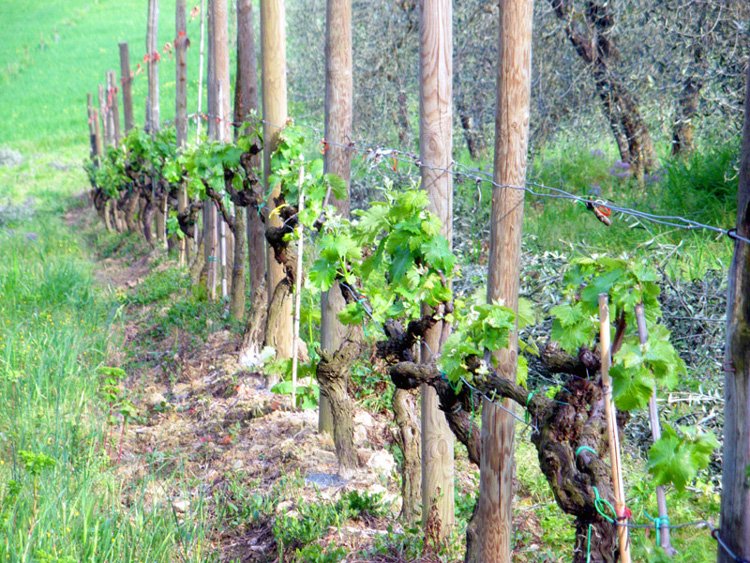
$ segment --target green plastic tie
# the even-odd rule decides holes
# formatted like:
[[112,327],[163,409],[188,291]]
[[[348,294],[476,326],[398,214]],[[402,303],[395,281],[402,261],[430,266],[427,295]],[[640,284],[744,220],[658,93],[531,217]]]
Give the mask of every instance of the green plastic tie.
[[659,546],[661,545],[660,537],[661,531],[661,527],[666,527],[668,528],[670,524],[668,516],[662,517],[654,517],[650,516],[646,511],[645,513],[646,517],[653,521],[655,529],[655,533],[656,545]]
[[215,256],[208,256],[208,262],[217,262],[217,257]]
[[[615,524],[617,516],[616,510],[610,501],[601,497],[598,489],[595,485],[593,489],[595,496],[594,506],[601,517],[611,524]],[[609,508],[614,516],[614,517],[609,516],[603,511],[602,507]]]
[[596,456],[597,454],[596,450],[589,446],[583,445],[577,448],[575,452],[575,457],[577,458],[582,452],[587,451]]
[[586,563],[590,563],[591,553],[591,533],[593,525],[593,524],[589,523],[588,527],[587,538],[587,546],[586,559]]

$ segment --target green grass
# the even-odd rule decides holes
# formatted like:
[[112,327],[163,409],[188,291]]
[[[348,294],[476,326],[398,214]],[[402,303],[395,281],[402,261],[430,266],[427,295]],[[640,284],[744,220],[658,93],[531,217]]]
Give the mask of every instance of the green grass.
[[[177,551],[198,562],[208,556],[200,528],[202,518],[198,515],[179,526],[168,506],[149,508],[142,501],[126,506],[122,500],[128,495],[138,497],[139,490],[124,491],[116,468],[105,453],[108,432],[105,414],[98,408],[100,383],[96,368],[106,360],[109,335],[116,331],[116,302],[96,289],[92,273],[93,264],[86,259],[78,239],[69,233],[56,213],[39,212],[34,223],[16,224],[13,233],[0,233],[0,303],[0,424],[0,561],[171,561]],[[138,485],[146,489],[147,480]]]
[[[0,123],[0,140],[24,151],[55,150],[61,145],[78,145],[82,159],[88,140],[86,113],[86,92],[96,94],[98,84],[103,81],[106,70],[116,70],[119,78],[119,59],[118,42],[129,42],[131,67],[134,71],[144,57],[147,4],[141,0],[54,0],[47,2],[32,0],[4,0],[0,6],[3,24],[0,34],[0,106],[5,109],[4,118]],[[168,55],[163,55],[160,65],[160,95],[162,119],[173,119],[174,112],[175,65]],[[188,22],[188,35],[193,41],[188,53],[189,109],[197,106],[197,91],[199,26],[197,18]],[[175,1],[160,1],[159,48],[174,39],[174,19]],[[137,123],[142,123],[145,113],[146,76],[144,71],[133,79],[134,116]]]

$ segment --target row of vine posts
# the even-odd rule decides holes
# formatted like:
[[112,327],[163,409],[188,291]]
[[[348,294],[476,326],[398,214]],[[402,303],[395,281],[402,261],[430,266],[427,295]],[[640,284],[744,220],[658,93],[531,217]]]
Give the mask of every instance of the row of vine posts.
[[[189,199],[184,185],[173,195],[152,180],[144,198],[128,204],[139,212],[141,225],[133,227],[129,213],[119,214],[117,202],[105,202],[99,210],[108,228],[141,230],[151,244],[178,246],[180,262],[205,278],[210,298],[216,299],[219,286],[224,299],[231,288],[230,315],[239,320],[245,316],[245,267],[248,262],[253,299],[243,349],[273,346],[278,358],[292,357],[292,289],[302,278],[287,258],[281,260],[272,235],[289,234],[288,217],[268,212],[281,204],[280,186],[268,192],[272,155],[288,116],[284,0],[260,0],[261,79],[263,130],[263,186],[248,201],[233,197],[235,213],[228,212],[215,197],[206,205]],[[472,460],[480,466],[479,500],[467,531],[467,562],[511,562],[514,434],[513,399],[533,409],[536,403],[514,385],[518,354],[517,321],[506,348],[491,351],[506,382],[498,381],[502,404],[483,398],[479,442],[457,431],[457,421],[448,414],[439,382],[420,384],[421,426],[417,426],[415,394],[405,385],[395,390],[393,404],[405,457],[403,476],[403,516],[410,521],[420,514],[427,533],[444,537],[453,526],[454,433],[467,445]],[[497,69],[497,106],[487,303],[502,302],[517,312],[524,199],[528,153],[533,0],[499,0],[499,57]],[[750,304],[750,251],[745,243],[737,239],[730,274],[726,359],[723,487],[720,531],[725,543],[738,557],[750,558]],[[442,221],[444,237],[452,240],[452,69],[452,0],[422,0],[420,14],[420,163],[422,186],[429,196],[430,210]],[[208,0],[208,136],[219,144],[253,132],[241,123],[258,109],[257,69],[252,0],[237,0],[237,66],[233,116],[231,112],[227,17],[227,0]],[[342,178],[348,190],[351,176],[353,85],[351,0],[327,0],[325,51],[326,69],[324,171]],[[338,314],[346,307],[346,291],[337,283],[322,295],[319,431],[334,435],[343,475],[355,470],[356,458],[346,451],[346,433],[351,433],[351,406],[346,403],[346,370],[333,368],[346,346],[357,340],[356,330],[339,322]],[[92,159],[102,159],[106,146],[120,143],[118,90],[113,70],[99,89],[98,106],[89,93],[87,100]],[[174,48],[176,60],[176,141],[179,148],[188,144],[187,85],[187,33],[185,0],[177,0]],[[158,0],[149,0],[146,58],[148,82],[145,131],[154,137],[159,130],[159,51],[157,42]],[[750,91],[747,92],[736,233],[747,238],[750,228]],[[127,43],[119,43],[124,129],[126,133],[134,127],[131,68]],[[420,363],[431,364],[439,354],[449,327],[443,319],[432,323],[421,339]],[[170,198],[174,198],[181,228],[192,236],[166,236]],[[197,212],[202,213],[202,235],[183,226]],[[349,216],[349,197],[329,199],[343,216]],[[260,169],[260,149],[248,152],[247,170]],[[204,45],[204,0],[201,7],[201,73]],[[655,440],[659,431],[655,403],[651,413]],[[723,563],[734,560],[720,548],[717,559]],[[665,527],[661,545],[669,547],[669,527]],[[659,495],[660,513],[664,502],[663,489]],[[199,92],[198,129],[202,117]],[[645,321],[639,332],[645,343]],[[226,279],[230,257],[232,277]]]

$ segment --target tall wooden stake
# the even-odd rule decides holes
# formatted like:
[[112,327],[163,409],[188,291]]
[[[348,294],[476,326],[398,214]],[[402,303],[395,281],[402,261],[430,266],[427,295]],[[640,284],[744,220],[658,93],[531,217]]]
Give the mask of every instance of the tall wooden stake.
[[[233,317],[239,319],[244,315],[245,303],[238,298],[245,296],[245,263],[249,265],[250,286],[253,297],[252,308],[266,307],[267,303],[265,296],[260,293],[259,288],[264,287],[266,270],[265,247],[265,232],[264,225],[259,213],[255,207],[249,205],[245,210],[245,239],[247,243],[247,262],[242,263],[242,250],[244,242],[239,232],[236,233],[235,266],[233,276],[232,291],[239,296],[233,300],[238,308],[233,313]],[[235,94],[234,118],[235,124],[246,122],[251,113],[258,110],[257,59],[253,23],[253,0],[237,0],[237,64]],[[235,133],[236,136],[251,134],[250,128],[244,131],[236,124]],[[260,157],[256,155],[252,159],[252,168],[258,168],[260,164]],[[242,229],[242,215],[238,213],[239,222],[236,230]],[[241,263],[243,269],[238,271]]]
[[[727,338],[725,352],[725,377],[724,394],[725,398],[720,536],[730,549],[741,558],[750,559],[750,478],[748,473],[750,465],[750,245],[736,239],[729,277],[727,316]],[[749,66],[746,86],[744,127],[739,178],[737,228],[737,235],[750,238],[750,70]],[[718,555],[718,563],[728,563],[735,561],[721,548]]]
[[[326,16],[326,41],[325,46],[326,66],[325,119],[325,138],[328,143],[324,158],[325,162],[325,171],[339,176],[347,184],[347,198],[343,200],[333,198],[329,200],[345,217],[349,215],[349,201],[348,194],[351,172],[351,152],[346,150],[346,145],[351,142],[353,101],[352,46],[352,19],[351,0],[328,0]],[[339,287],[337,283],[321,296],[321,346],[324,351],[332,353],[339,349],[345,334],[345,327],[338,321],[338,313],[346,306]],[[320,395],[318,431],[333,434],[333,419],[329,401],[325,396]]]
[[93,101],[93,97],[91,93],[87,93],[87,114],[90,137],[90,148],[91,146],[90,155],[92,161],[98,161],[97,142],[97,138],[96,133]]
[[[277,144],[279,132],[287,120],[286,44],[285,23],[285,0],[261,0],[260,6],[261,11],[262,96],[264,131],[264,179],[268,190],[271,155]],[[269,315],[268,326],[266,332],[266,344],[275,347],[278,359],[287,359],[291,357],[292,309],[291,299],[284,299],[280,305],[281,310],[277,314]],[[267,246],[267,290],[270,306],[276,288],[285,276],[282,266],[275,260],[273,250]],[[276,205],[275,201],[280,192],[278,187],[270,193],[267,205],[268,209],[274,209]],[[276,215],[270,219],[270,226],[277,227],[281,225],[281,219]],[[268,381],[269,387],[276,383],[276,377],[269,377]]]
[[[671,546],[666,496],[664,486],[657,486],[656,489],[658,513],[661,522],[660,533],[660,546],[671,556],[676,554],[676,550]],[[656,402],[656,392],[655,388],[649,400],[649,416],[652,433],[652,438],[654,442],[658,441],[661,437],[661,433],[658,409]],[[648,340],[648,334],[643,304],[638,304],[635,308],[635,314],[640,342],[642,346],[646,344]]]
[[99,113],[101,119],[102,125],[101,131],[104,145],[108,147],[111,143],[111,138],[109,130],[108,115],[106,100],[106,87],[102,84],[98,84],[98,88],[97,93],[98,93]]
[[119,45],[121,84],[123,100],[123,106],[124,128],[126,134],[133,128],[134,122],[133,113],[132,90],[131,86],[132,82],[129,55],[128,43],[122,41]]
[[[297,245],[297,258],[294,289],[294,310],[292,344],[292,408],[296,410],[296,396],[298,365],[298,357],[301,308],[301,293],[303,285],[303,261],[304,239],[304,232],[302,222],[297,226],[299,238]],[[298,184],[299,191],[298,214],[302,213],[304,209],[304,198],[305,196],[303,187],[304,175],[304,165],[300,165]]]
[[201,0],[200,15],[200,34],[199,57],[198,95],[197,106],[196,135],[196,142],[200,141],[202,118],[202,107],[204,84],[204,68],[205,46],[206,16],[206,0]]
[[158,46],[158,21],[159,13],[158,0],[149,0],[148,9],[148,21],[146,45],[148,60],[148,90],[146,114],[146,130],[153,135],[158,131],[160,125],[159,104],[159,87],[158,64],[159,49]]
[[612,382],[609,372],[611,361],[611,349],[610,334],[611,330],[608,300],[608,295],[604,293],[599,295],[600,337],[601,373],[605,407],[613,484],[615,499],[615,509],[619,524],[617,529],[620,555],[619,561],[623,563],[631,563],[628,534],[627,519],[625,516],[625,498],[620,453],[619,434],[616,417],[616,410],[612,396]]
[[118,98],[117,94],[118,92],[116,79],[114,71],[108,71],[107,76],[107,102],[109,107],[111,119],[113,141],[115,147],[119,146],[121,136],[120,129],[119,106]]
[[[529,129],[533,0],[499,0],[500,9],[494,167],[494,182],[500,186],[525,184]],[[512,546],[512,510],[514,463],[514,418],[507,412],[514,408],[508,399],[502,402],[505,411],[490,401],[483,400],[481,439],[480,495],[476,511],[467,530],[467,560],[485,563],[510,562]],[[505,305],[517,311],[518,300],[524,197],[524,191],[497,187],[493,191],[492,200],[488,289],[487,302],[503,301]],[[501,372],[515,381],[518,356],[517,331],[512,331],[507,349],[495,352]]]
[[[452,241],[452,175],[446,171],[452,167],[452,0],[423,0],[420,23],[420,151],[422,187],[429,193],[431,211],[442,221],[442,233],[448,240]],[[437,394],[429,385],[421,385],[422,473],[422,510],[423,524],[432,528],[436,526],[440,537],[448,535],[454,523],[454,440],[443,413],[439,410]],[[424,363],[432,361],[440,354],[442,343],[443,323],[439,322],[426,334],[420,357]]]
[[[186,28],[186,0],[176,0],[175,23],[176,35],[174,39],[176,78],[175,118],[177,148],[182,148],[186,145],[188,124],[187,113],[187,49],[189,45]],[[188,206],[188,199],[186,186],[182,185],[178,192],[178,213],[184,212]],[[186,264],[188,250],[187,241],[184,237],[179,240],[179,262],[182,267]]]

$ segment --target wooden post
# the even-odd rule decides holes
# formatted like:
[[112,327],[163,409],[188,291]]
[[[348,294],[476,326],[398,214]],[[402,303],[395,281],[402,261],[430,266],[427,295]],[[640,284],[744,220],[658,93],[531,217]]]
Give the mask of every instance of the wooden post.
[[118,98],[118,90],[114,71],[109,71],[107,74],[107,101],[110,111],[114,146],[119,146],[121,136],[120,129],[119,107]]
[[121,75],[120,80],[122,89],[123,103],[124,129],[126,134],[132,129],[134,124],[133,113],[132,90],[131,86],[132,81],[129,57],[129,53],[128,42],[119,43],[120,65],[120,71]]
[[97,163],[101,163],[101,158],[103,155],[103,143],[99,120],[99,115],[97,109],[94,107],[92,110],[92,118],[94,130],[94,134],[96,149],[96,153]]
[[[500,9],[494,167],[493,179],[497,186],[525,186],[529,128],[533,0],[499,0]],[[467,559],[482,563],[511,562],[512,524],[514,420],[509,413],[514,407],[509,400],[502,401],[503,409],[489,401],[483,399],[481,439],[480,493],[477,508],[467,531]],[[524,197],[524,191],[505,187],[494,187],[492,199],[488,288],[487,302],[503,301],[505,305],[517,311],[518,300]],[[499,363],[499,371],[515,381],[518,356],[517,331],[511,332],[508,349],[494,351]]]
[[[659,516],[661,521],[660,534],[660,546],[671,556],[676,555],[676,550],[671,546],[666,496],[664,486],[656,486],[657,504]],[[652,433],[652,438],[654,442],[658,441],[661,437],[661,433],[658,409],[656,402],[656,390],[655,388],[649,400],[649,416]],[[635,314],[640,342],[642,346],[646,344],[648,340],[648,334],[643,304],[638,304],[635,308]]]
[[98,92],[99,114],[102,126],[101,130],[103,143],[106,147],[111,144],[111,140],[109,131],[107,115],[108,115],[106,101],[106,92],[105,87],[101,82],[98,86]]
[[[253,0],[237,0],[237,65],[235,95],[235,108],[234,119],[236,123],[243,123],[251,113],[258,110],[257,60],[253,24]],[[255,207],[249,206],[246,210],[246,233],[251,290],[254,299],[253,308],[266,307],[267,300],[260,290],[264,286],[266,271],[265,246],[265,229],[259,213]],[[254,156],[252,162],[254,169],[260,166],[260,156]],[[247,134],[249,131],[242,132],[237,125],[236,134]],[[238,249],[242,241],[238,235],[237,243]],[[244,271],[242,280],[244,284]],[[242,252],[239,248],[236,252]]]
[[[722,494],[720,528],[720,537],[739,558],[750,559],[750,490],[748,472],[750,465],[750,308],[748,304],[750,293],[750,245],[735,239],[734,255],[729,274],[727,317],[727,338],[725,352],[725,376],[724,395],[725,399],[722,477]],[[748,68],[745,101],[745,112],[738,194],[737,234],[745,238],[750,237],[750,68]],[[729,563],[734,561],[723,549],[719,549],[717,563]]]
[[631,563],[627,523],[625,515],[625,500],[620,453],[619,432],[616,417],[616,410],[612,396],[612,382],[609,372],[611,361],[611,347],[610,338],[611,330],[608,300],[608,295],[604,293],[599,295],[600,337],[601,372],[610,454],[611,467],[615,500],[615,509],[619,524],[617,528],[620,556],[619,561],[623,563]]
[[87,116],[90,135],[90,144],[91,148],[90,157],[95,162],[98,156],[97,149],[97,142],[95,125],[94,121],[95,119],[94,115],[93,98],[92,93],[87,93]]
[[[175,25],[176,35],[174,40],[176,77],[175,123],[176,129],[176,140],[178,148],[183,148],[187,141],[188,120],[187,115],[187,49],[190,43],[186,32],[186,0],[177,0],[176,5]],[[186,185],[179,187],[178,196],[178,213],[182,213],[188,208],[188,199]],[[187,239],[184,237],[179,240],[179,264],[183,266],[187,263],[188,250]]]
[[[262,81],[262,97],[264,128],[264,179],[268,190],[271,154],[275,149],[280,129],[284,126],[287,120],[286,45],[285,22],[285,0],[261,0],[261,27]],[[278,360],[291,358],[292,308],[291,299],[285,299],[281,302],[279,314],[270,315],[266,335],[266,344],[275,347]],[[272,248],[267,246],[267,292],[270,306],[276,288],[285,277],[282,266],[276,262]],[[267,204],[268,209],[273,210],[276,206],[275,201],[279,194],[278,186],[270,194]],[[270,227],[277,227],[281,225],[281,219],[277,215],[269,220]],[[276,384],[276,377],[269,377],[268,386]],[[275,321],[271,323],[272,316]]]
[[[303,261],[304,239],[304,232],[302,223],[299,223],[297,227],[299,239],[297,245],[297,258],[294,288],[294,310],[292,344],[292,388],[291,392],[292,400],[292,408],[296,409],[297,404],[296,399],[297,378],[298,368],[300,319],[301,303],[301,294],[303,283]],[[304,175],[304,165],[300,165],[298,184],[299,191],[298,214],[301,214],[304,210],[304,191],[303,187]]]
[[202,118],[203,120],[202,111],[203,90],[204,88],[203,83],[205,47],[206,13],[206,0],[201,0],[200,15],[200,33],[199,56],[198,94],[197,107],[196,134],[196,142],[200,141]]
[[148,20],[146,46],[148,61],[147,65],[148,71],[148,90],[146,114],[146,130],[153,136],[158,130],[160,125],[159,106],[159,87],[158,64],[158,19],[159,13],[158,0],[149,0],[148,7]]
[[[348,194],[351,172],[351,152],[344,148],[351,141],[352,129],[353,95],[352,52],[352,21],[351,0],[327,0],[325,54],[326,60],[325,125],[325,138],[328,143],[324,159],[326,172],[339,176],[347,185]],[[346,306],[339,287],[336,283],[330,291],[323,293],[321,297],[321,347],[324,351],[332,353],[339,349],[345,334],[345,327],[338,321],[338,313]],[[333,434],[333,420],[329,400],[320,395],[318,431]],[[329,199],[331,203],[346,217],[349,213],[349,196],[345,200]]]
[[[423,0],[420,18],[420,153],[422,186],[429,193],[430,209],[442,221],[442,233],[450,242],[452,238],[452,176],[449,171],[453,164],[452,155],[452,0]],[[426,384],[421,386],[422,478],[422,511],[423,525],[436,530],[440,539],[448,535],[454,523],[454,440],[443,413],[439,408],[437,395],[434,389]],[[420,358],[426,363],[434,360],[440,354],[443,323],[439,321],[426,335]]]

